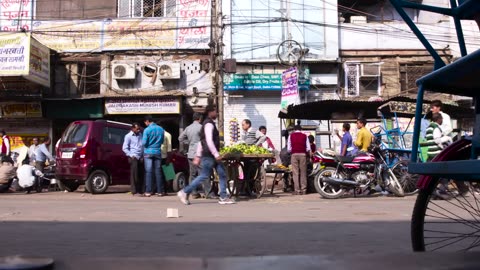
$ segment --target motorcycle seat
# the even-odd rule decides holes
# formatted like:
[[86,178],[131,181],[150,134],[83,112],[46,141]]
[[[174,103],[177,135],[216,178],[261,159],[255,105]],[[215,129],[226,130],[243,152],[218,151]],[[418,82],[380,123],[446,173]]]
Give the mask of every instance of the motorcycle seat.
[[348,163],[353,161],[354,157],[348,156],[337,156],[337,158],[340,162],[344,163]]

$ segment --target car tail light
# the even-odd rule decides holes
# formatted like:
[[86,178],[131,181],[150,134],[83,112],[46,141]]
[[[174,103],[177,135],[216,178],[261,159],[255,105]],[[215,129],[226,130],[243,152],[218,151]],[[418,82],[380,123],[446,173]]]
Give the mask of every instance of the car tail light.
[[87,147],[82,147],[81,149],[80,147],[79,155],[80,159],[85,159],[87,155]]

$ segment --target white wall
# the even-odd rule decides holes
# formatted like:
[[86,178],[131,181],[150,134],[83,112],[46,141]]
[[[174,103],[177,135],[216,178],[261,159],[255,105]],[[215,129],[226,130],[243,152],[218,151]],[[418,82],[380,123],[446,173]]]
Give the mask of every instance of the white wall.
[[[394,22],[390,23],[367,23],[359,24],[341,23],[341,35],[340,50],[391,49],[424,49],[424,47],[404,22]],[[455,41],[456,37],[451,32],[449,23],[445,22],[437,26],[425,25],[417,25],[431,43],[434,48],[439,49],[443,48]]]
[[[281,0],[234,0],[225,2],[223,8],[226,24],[224,37],[225,49],[225,58],[235,58],[239,60],[276,60],[276,53],[278,45],[287,38],[286,34],[287,22],[253,23],[263,20],[282,18],[281,5]],[[336,60],[338,56],[338,19],[337,0],[288,0],[291,4],[290,18],[298,21],[290,23],[292,38],[303,46],[310,49],[308,57],[317,60]]]

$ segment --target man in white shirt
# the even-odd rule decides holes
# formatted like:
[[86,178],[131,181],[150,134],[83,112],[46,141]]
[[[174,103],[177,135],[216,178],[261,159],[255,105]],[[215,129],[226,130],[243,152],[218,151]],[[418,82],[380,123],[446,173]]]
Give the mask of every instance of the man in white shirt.
[[442,131],[442,135],[447,136],[451,136],[451,134],[453,130],[450,116],[447,114],[441,111],[443,103],[439,100],[433,100],[431,104],[430,103],[431,107],[432,114],[435,113],[440,113],[442,117],[443,121],[441,125],[440,124],[440,128]]
[[35,138],[32,138],[32,143],[29,148],[28,153],[29,158],[32,165],[34,165],[35,159],[35,153],[39,146],[39,141],[37,137],[33,137]]

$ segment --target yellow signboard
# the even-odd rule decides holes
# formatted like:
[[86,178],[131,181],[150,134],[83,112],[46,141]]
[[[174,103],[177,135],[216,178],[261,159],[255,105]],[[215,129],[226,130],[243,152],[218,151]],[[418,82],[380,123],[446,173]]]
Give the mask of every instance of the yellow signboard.
[[28,75],[29,71],[29,67],[30,35],[26,33],[9,33],[7,34],[0,35],[0,76],[15,76]]

